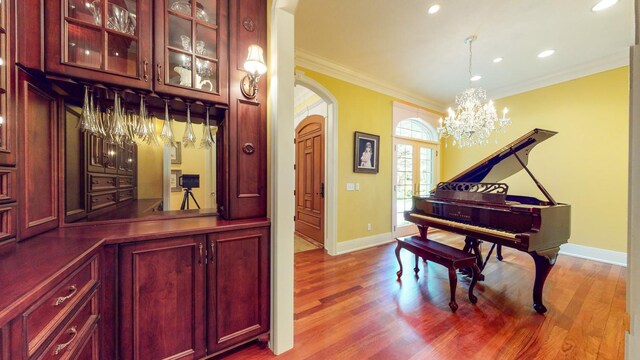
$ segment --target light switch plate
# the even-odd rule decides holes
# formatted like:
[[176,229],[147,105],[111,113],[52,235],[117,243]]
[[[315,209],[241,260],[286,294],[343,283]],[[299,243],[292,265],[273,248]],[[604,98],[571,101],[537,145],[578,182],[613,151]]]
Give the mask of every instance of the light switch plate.
[[358,191],[360,190],[360,185],[359,183],[355,183],[355,190]]
[[355,187],[354,183],[347,183],[346,188],[347,191],[354,191]]

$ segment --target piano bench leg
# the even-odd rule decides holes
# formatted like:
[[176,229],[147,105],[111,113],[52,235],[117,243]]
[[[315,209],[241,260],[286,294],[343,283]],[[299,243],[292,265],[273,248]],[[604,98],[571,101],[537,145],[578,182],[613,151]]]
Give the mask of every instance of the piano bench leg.
[[451,308],[452,312],[457,312],[455,311],[459,308],[455,300],[455,293],[457,284],[457,280],[456,269],[452,266],[450,267],[449,268],[449,277],[451,296],[451,300],[449,304],[450,309]]
[[419,270],[418,263],[419,265],[419,256],[417,254],[413,254],[415,255],[415,266],[413,270],[414,270],[416,278],[418,276]]
[[480,275],[480,270],[477,264],[473,264],[472,269],[472,280],[469,287],[469,299],[472,304],[476,304],[477,302],[477,298],[473,293],[474,288],[477,283],[479,275]]
[[499,245],[498,243],[497,247],[497,251],[496,256],[499,261],[501,261],[503,260],[502,251],[502,245]]
[[401,244],[399,240],[398,242],[395,250],[395,254],[400,267],[399,271],[396,272],[398,279],[402,276],[403,272],[403,268],[400,256]]

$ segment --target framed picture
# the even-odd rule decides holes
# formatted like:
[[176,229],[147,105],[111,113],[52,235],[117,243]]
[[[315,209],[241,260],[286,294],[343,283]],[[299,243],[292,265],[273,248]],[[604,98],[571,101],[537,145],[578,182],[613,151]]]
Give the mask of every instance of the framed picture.
[[176,142],[176,146],[174,147],[170,147],[170,156],[171,164],[181,164],[181,144],[180,142]]
[[359,173],[372,173],[374,174],[379,172],[379,155],[380,137],[376,135],[359,132],[355,131],[354,148],[354,172]]
[[171,170],[170,179],[170,186],[171,192],[181,192],[182,188],[179,184],[179,179],[181,175],[182,177],[182,171],[180,170]]

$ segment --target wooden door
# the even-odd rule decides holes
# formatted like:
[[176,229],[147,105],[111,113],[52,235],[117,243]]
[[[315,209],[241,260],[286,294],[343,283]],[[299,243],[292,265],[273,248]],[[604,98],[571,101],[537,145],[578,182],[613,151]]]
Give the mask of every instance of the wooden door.
[[143,242],[121,246],[119,256],[119,265],[120,359],[197,359],[205,356],[205,338],[204,334],[205,310],[205,236],[190,236],[163,240]]
[[[46,1],[45,41],[46,45],[45,68],[47,72],[102,83],[112,84],[121,87],[128,87],[151,90],[152,86],[151,52],[152,0],[110,0],[96,1],[70,0]],[[115,11],[123,15],[122,21],[114,22],[109,19]]]
[[295,214],[295,231],[298,235],[324,245],[324,117],[319,115],[313,115],[304,119],[298,126],[296,130],[296,182],[295,197],[296,201]]
[[18,94],[19,154],[19,161],[21,165],[19,169],[19,200],[20,206],[18,231],[21,239],[27,238],[54,228],[58,226],[58,191],[57,132],[56,99],[50,95],[53,91],[37,79],[20,70],[18,70]]
[[207,346],[209,354],[213,353],[238,343],[266,334],[269,330],[270,309],[269,276],[270,271],[269,258],[270,254],[269,231],[268,227],[261,228],[226,232],[209,235],[208,246],[209,261],[208,270],[207,299],[208,303],[207,322],[208,335]]

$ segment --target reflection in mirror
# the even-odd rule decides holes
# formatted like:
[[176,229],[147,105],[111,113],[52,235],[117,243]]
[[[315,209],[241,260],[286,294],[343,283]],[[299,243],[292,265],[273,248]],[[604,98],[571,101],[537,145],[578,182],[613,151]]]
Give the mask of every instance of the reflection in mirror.
[[[64,169],[65,173],[65,223],[163,217],[192,216],[202,214],[215,214],[216,202],[215,194],[216,182],[215,146],[209,147],[184,148],[179,141],[176,148],[144,142],[118,145],[89,132],[84,132],[77,126],[83,114],[81,106],[66,104],[65,109]],[[185,121],[172,121],[173,131],[177,134],[183,134],[186,126]],[[203,123],[193,123],[194,131],[197,135],[207,134]],[[153,118],[157,137],[162,126],[162,120]],[[215,137],[216,127],[211,126],[210,131]]]

